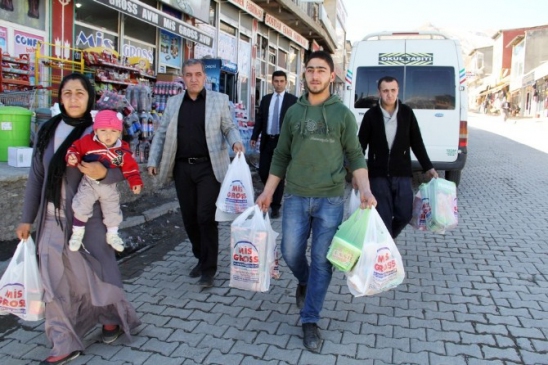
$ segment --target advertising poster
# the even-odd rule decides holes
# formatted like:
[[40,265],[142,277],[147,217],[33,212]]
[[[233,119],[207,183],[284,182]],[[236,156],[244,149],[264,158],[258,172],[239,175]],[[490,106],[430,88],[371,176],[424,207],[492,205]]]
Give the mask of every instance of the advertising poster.
[[[208,46],[197,43],[194,48],[194,58],[199,59],[206,57],[215,58],[216,56],[216,42],[214,41],[212,47],[208,47]],[[196,25],[196,27],[206,34],[210,36],[215,41],[216,35],[216,28],[208,24],[201,23]]]
[[44,41],[44,37],[37,35],[19,31],[14,29],[14,50],[13,55],[18,57],[22,54],[28,54],[30,62],[29,67],[30,72],[29,79],[31,85],[36,85],[35,74],[35,53],[37,44]]
[[172,33],[168,32],[164,30],[160,30],[160,35],[161,43],[160,41],[159,63],[165,66],[180,69],[182,66],[183,49],[182,48],[182,38]]
[[154,59],[155,52],[153,47],[150,45],[132,40],[126,38],[122,47],[122,56],[128,60],[128,65],[139,68],[143,73],[150,73],[153,71]]
[[2,0],[0,3],[0,19],[9,21],[18,24],[23,24],[28,27],[35,29],[45,31],[46,5],[46,1],[36,0]]
[[2,52],[7,52],[8,37],[7,32],[7,28],[3,27],[0,27],[0,47],[2,50]]
[[222,61],[219,59],[204,59],[205,68],[206,72],[206,86],[205,84],[206,89],[215,91],[219,92],[219,84],[221,75],[221,71]]
[[237,62],[237,38],[224,32],[219,32],[219,40],[218,44],[219,50],[219,58],[228,60],[229,61],[235,63]]

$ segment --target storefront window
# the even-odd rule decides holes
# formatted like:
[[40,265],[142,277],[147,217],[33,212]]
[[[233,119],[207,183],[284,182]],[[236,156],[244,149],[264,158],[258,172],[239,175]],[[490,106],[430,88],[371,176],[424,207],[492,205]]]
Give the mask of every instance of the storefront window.
[[287,53],[281,50],[278,50],[278,62],[277,64],[279,69],[286,69],[287,67]]
[[298,55],[299,51],[293,47],[290,47],[290,52],[288,56],[288,71],[292,73],[297,73],[297,64],[299,59]]
[[217,17],[216,5],[217,4],[213,3],[210,5],[209,16],[209,25],[215,26]]
[[119,12],[108,7],[99,5],[92,0],[78,0],[81,6],[75,10],[76,21],[83,22],[109,31],[118,33],[118,26]]
[[221,21],[220,26],[220,30],[230,35],[235,36],[236,36],[237,29],[226,23]]
[[152,44],[156,44],[156,27],[150,24],[141,21],[137,19],[130,16],[124,16],[124,35],[136,39],[140,40],[146,43]]

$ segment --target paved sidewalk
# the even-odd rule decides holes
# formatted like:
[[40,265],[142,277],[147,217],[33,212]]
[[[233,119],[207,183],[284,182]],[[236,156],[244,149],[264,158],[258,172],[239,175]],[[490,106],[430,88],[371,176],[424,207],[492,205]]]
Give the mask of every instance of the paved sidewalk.
[[[548,364],[548,259],[546,253],[548,230],[548,194],[545,183],[548,179],[548,161],[546,154],[485,131],[471,131],[471,152],[459,191],[460,226],[443,236],[406,229],[397,242],[403,257],[407,275],[404,283],[395,289],[372,297],[353,298],[349,293],[342,273],[335,271],[319,325],[325,340],[320,355],[304,350],[298,310],[294,302],[295,281],[282,259],[281,266],[282,278],[273,282],[269,293],[258,293],[229,288],[229,224],[222,223],[220,233],[221,251],[219,257],[220,266],[214,288],[202,289],[187,274],[195,263],[188,242],[183,242],[151,263],[141,263],[137,256],[120,264],[123,271],[140,270],[124,282],[129,299],[134,304],[143,323],[134,334],[134,343],[127,344],[120,340],[110,345],[101,344],[99,327],[85,338],[87,346],[86,353],[70,364],[135,364],[158,365],[183,364],[257,364],[386,365],[390,364],[483,365]],[[46,357],[49,351],[42,323],[21,323],[21,327],[1,335],[0,352],[3,365],[31,364]],[[279,232],[281,220],[273,220],[274,229]]]

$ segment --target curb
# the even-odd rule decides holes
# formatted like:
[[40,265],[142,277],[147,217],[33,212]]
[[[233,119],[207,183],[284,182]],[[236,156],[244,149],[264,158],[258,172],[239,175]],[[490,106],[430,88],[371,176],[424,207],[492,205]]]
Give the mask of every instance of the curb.
[[169,202],[157,207],[144,211],[141,215],[129,217],[121,223],[119,228],[122,229],[128,228],[148,222],[153,220],[161,216],[175,211],[179,209],[179,202]]

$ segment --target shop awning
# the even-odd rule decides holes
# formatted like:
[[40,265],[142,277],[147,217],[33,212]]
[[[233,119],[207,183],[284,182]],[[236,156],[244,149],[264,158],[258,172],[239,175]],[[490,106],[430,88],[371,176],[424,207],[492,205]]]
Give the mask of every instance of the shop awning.
[[494,93],[499,91],[510,85],[507,83],[503,83],[494,87],[488,88],[485,90],[479,93],[479,96],[483,96],[485,95]]
[[178,35],[184,38],[204,45],[209,47],[213,47],[213,38],[202,32],[196,28],[178,19],[148,5],[138,2],[122,1],[100,0],[92,0],[95,2],[113,9],[144,22]]

